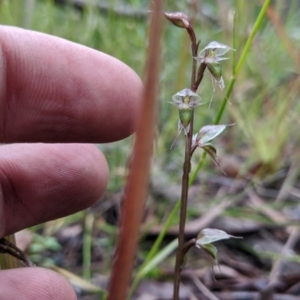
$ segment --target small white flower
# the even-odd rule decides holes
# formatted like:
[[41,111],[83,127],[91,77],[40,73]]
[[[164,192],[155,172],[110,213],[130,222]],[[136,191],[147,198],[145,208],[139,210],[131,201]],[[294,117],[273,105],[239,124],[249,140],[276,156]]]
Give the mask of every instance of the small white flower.
[[207,67],[211,75],[212,81],[213,91],[210,103],[210,105],[214,96],[215,90],[216,83],[222,91],[225,87],[224,81],[222,77],[222,65],[219,63],[220,61],[230,59],[222,56],[231,50],[235,51],[235,50],[228,46],[215,41],[214,41],[210,43],[204,48],[204,49],[199,52],[199,56],[194,58],[198,61],[202,64],[202,63],[206,64]]
[[228,46],[215,41],[214,41],[210,43],[204,48],[204,49],[199,52],[199,56],[194,58],[197,60],[201,62],[202,63],[211,64],[221,62],[219,61],[230,59],[225,57],[221,57],[229,51],[231,50],[235,51],[235,50]]
[[184,89],[172,96],[172,102],[169,102],[172,104],[176,106],[180,109],[187,109],[191,108],[192,109],[202,104],[201,101],[201,97],[189,89],[187,88],[185,89]]

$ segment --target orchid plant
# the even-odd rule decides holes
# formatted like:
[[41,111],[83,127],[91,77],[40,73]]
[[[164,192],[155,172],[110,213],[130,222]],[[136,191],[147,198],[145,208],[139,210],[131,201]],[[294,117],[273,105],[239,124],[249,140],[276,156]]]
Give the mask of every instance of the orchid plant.
[[189,182],[190,164],[192,156],[196,149],[200,148],[206,152],[212,159],[216,165],[220,167],[217,158],[217,150],[210,142],[224,131],[228,125],[206,125],[199,129],[197,133],[193,135],[194,110],[199,106],[204,104],[200,96],[196,93],[202,81],[205,70],[207,69],[211,75],[213,86],[213,94],[209,103],[211,103],[215,90],[217,84],[222,91],[226,88],[222,74],[222,61],[229,58],[222,56],[233,49],[226,45],[215,41],[211,42],[198,53],[200,41],[197,41],[196,35],[194,30],[186,15],[180,12],[174,13],[164,13],[165,17],[173,24],[179,28],[186,29],[191,41],[192,61],[192,71],[190,88],[185,88],[174,95],[170,103],[177,107],[179,113],[178,128],[177,136],[171,147],[172,148],[176,140],[183,130],[185,138],[185,157],[183,167],[179,231],[178,246],[175,269],[174,290],[173,300],[179,300],[180,277],[180,273],[185,256],[190,247],[194,246],[207,252],[215,263],[217,260],[217,248],[211,244],[218,240],[234,237],[229,235],[225,232],[220,230],[208,228],[202,230],[197,237],[186,243],[184,239],[187,205]]

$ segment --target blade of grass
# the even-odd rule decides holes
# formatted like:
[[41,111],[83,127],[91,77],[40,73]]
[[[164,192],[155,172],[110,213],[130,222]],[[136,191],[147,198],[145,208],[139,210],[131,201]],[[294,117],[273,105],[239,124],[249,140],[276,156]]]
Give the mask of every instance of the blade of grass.
[[91,260],[92,240],[92,230],[94,222],[94,217],[93,213],[87,211],[86,213],[84,226],[83,243],[83,278],[87,280],[91,279]]
[[159,83],[160,40],[162,31],[162,20],[161,11],[163,11],[163,1],[155,1],[155,6],[153,2],[153,11],[150,25],[149,46],[146,69],[143,96],[133,152],[130,172],[128,178],[120,223],[120,234],[115,256],[109,289],[109,293],[108,300],[122,300],[126,299],[130,282],[134,259],[136,252],[137,244],[143,212],[145,200],[148,188],[149,172],[150,171],[153,143],[155,133],[154,126],[155,128],[157,109],[157,98]]
[[54,265],[50,265],[49,268],[55,271],[66,278],[72,285],[74,288],[80,291],[84,294],[99,294],[101,295],[99,299],[104,299],[104,298],[107,294],[106,290],[96,285],[89,282],[75,274],[65,269],[58,267]]
[[140,269],[138,273],[137,273],[131,286],[128,298],[127,297],[128,300],[132,299],[133,294],[137,287],[139,283],[143,278],[145,276],[159,264],[167,258],[178,246],[178,239],[176,239],[171,242],[165,247],[155,254],[147,263],[144,268]]
[[235,82],[236,78],[238,75],[246,59],[253,41],[253,40],[257,33],[259,29],[266,14],[267,9],[271,1],[272,0],[266,0],[264,3],[260,12],[253,27],[249,37],[248,38],[239,60],[235,68],[233,69],[233,73],[230,81],[226,90],[225,96],[222,101],[222,103],[218,111],[217,115],[215,119],[214,124],[219,124],[220,120],[223,115],[226,105],[233,89]]

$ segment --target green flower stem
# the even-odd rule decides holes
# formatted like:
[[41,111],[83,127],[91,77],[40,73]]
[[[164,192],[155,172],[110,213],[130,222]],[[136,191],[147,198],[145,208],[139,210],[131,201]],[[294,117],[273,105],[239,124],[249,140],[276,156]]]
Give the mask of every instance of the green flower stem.
[[215,125],[219,124],[220,121],[222,117],[229,98],[233,89],[234,84],[236,79],[237,78],[233,75],[228,85],[226,90],[225,97],[223,99],[220,107],[215,118],[214,123]]
[[236,50],[235,52],[236,46],[236,23],[237,15],[235,11],[233,13],[233,24],[232,41],[232,49],[234,49],[234,51],[232,51],[232,74],[235,74],[236,62]]

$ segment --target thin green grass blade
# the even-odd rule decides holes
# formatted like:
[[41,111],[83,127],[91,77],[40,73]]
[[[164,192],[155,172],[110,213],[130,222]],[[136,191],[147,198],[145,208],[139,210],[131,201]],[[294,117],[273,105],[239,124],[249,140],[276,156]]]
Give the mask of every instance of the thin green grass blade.
[[233,88],[236,78],[240,71],[246,59],[253,41],[253,40],[262,24],[267,9],[271,1],[272,0],[266,0],[263,5],[254,25],[251,33],[247,40],[246,44],[243,50],[240,58],[235,68],[228,86],[226,90],[226,92],[225,96],[222,101],[222,103],[218,111],[217,115],[215,119],[214,124],[219,124],[220,120],[223,115],[226,106],[229,98],[233,89]]
[[148,259],[147,264],[144,264],[144,267],[139,269],[138,273],[136,275],[132,285],[129,293],[128,300],[133,298],[132,297],[133,293],[137,287],[141,279],[143,278],[152,270],[159,264],[167,258],[178,246],[178,239],[175,239],[150,259]]
[[91,260],[92,240],[92,232],[94,221],[94,216],[91,212],[87,212],[85,218],[85,225],[83,239],[83,278],[88,281],[91,277]]

